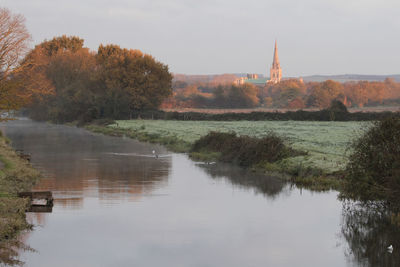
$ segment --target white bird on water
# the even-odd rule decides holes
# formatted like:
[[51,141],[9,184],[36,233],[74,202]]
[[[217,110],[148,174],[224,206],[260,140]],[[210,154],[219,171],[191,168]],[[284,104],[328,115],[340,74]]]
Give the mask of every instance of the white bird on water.
[[152,153],[155,157],[156,158],[158,158],[158,153],[157,155],[155,150],[153,150]]
[[387,248],[389,253],[392,253],[393,251],[393,246],[391,245]]

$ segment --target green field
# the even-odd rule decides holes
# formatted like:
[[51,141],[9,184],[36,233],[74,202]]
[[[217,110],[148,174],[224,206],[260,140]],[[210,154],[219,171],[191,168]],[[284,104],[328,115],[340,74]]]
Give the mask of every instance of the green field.
[[127,120],[119,121],[109,127],[118,128],[129,129],[137,133],[165,137],[175,137],[186,142],[192,143],[210,131],[235,132],[240,135],[245,135],[261,137],[270,131],[274,131],[279,135],[285,138],[292,147],[298,149],[308,152],[308,155],[291,158],[285,160],[280,163],[291,167],[300,165],[302,166],[322,169],[325,173],[330,173],[344,168],[349,153],[348,146],[354,138],[358,137],[370,122],[323,122],[301,121],[234,121],[230,122],[204,121],[176,121],[154,120]]

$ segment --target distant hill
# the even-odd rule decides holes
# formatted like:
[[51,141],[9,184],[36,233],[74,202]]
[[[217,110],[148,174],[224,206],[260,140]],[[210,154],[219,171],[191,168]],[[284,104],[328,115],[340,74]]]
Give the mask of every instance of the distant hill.
[[329,80],[334,80],[339,82],[360,81],[383,81],[387,78],[391,78],[398,82],[400,82],[400,74],[392,75],[371,75],[351,74],[346,74],[342,75],[318,75],[306,76],[302,77],[304,81],[310,82],[309,81],[319,82]]

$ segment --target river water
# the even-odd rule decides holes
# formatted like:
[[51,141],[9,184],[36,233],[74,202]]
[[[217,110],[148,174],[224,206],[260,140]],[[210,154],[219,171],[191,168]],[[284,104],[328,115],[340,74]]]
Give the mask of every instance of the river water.
[[[172,153],[157,145],[142,143],[126,138],[110,137],[92,133],[79,128],[34,122],[25,119],[1,124],[0,129],[11,139],[14,148],[23,150],[32,155],[32,164],[43,173],[44,177],[35,189],[52,191],[55,199],[52,213],[28,213],[28,220],[34,224],[34,230],[24,235],[22,240],[35,251],[20,251],[19,258],[27,266],[174,266],[231,266],[363,266],[369,261],[351,249],[357,249],[349,235],[344,236],[343,203],[337,199],[337,191],[318,193],[299,189],[272,177],[264,178],[232,166],[202,164],[191,161],[186,155]],[[159,158],[153,156],[154,149]]]

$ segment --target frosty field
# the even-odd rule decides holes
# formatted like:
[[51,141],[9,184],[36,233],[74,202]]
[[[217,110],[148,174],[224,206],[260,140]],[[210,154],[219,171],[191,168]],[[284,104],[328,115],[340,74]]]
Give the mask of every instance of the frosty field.
[[212,121],[176,121],[154,120],[122,120],[109,127],[128,129],[137,132],[151,135],[175,137],[186,142],[192,143],[210,131],[235,132],[240,135],[245,135],[261,137],[270,131],[272,131],[285,138],[292,147],[308,152],[309,155],[286,159],[283,163],[289,166],[294,166],[299,165],[319,168],[328,173],[344,168],[349,153],[348,146],[354,138],[359,136],[369,123],[367,122],[324,122],[302,121],[234,121],[230,122]]

